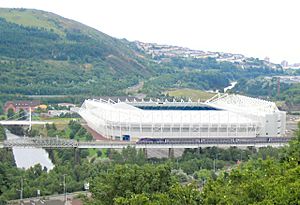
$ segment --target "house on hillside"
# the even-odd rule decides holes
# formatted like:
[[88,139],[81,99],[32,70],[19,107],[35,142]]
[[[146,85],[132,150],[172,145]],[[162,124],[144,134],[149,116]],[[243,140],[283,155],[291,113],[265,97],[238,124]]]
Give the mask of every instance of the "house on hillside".
[[32,113],[40,104],[40,101],[9,101],[5,103],[4,107],[4,111],[7,112],[8,112],[9,109],[11,109],[15,112],[19,112],[22,109],[27,112],[29,112],[30,108],[31,108]]

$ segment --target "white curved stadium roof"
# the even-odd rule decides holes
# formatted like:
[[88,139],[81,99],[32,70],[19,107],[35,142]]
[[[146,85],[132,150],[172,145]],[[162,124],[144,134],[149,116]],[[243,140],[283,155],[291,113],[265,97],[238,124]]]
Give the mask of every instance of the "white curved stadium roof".
[[[130,104],[122,102],[117,103],[109,102],[101,100],[86,100],[82,107],[85,109],[80,109],[80,114],[85,116],[90,115],[91,117],[100,118],[107,121],[123,123],[163,124],[207,124],[211,123],[226,124],[230,123],[235,124],[251,123],[254,121],[251,119],[246,117],[230,111],[224,110],[203,110],[199,111],[189,110],[145,110],[135,107]],[[206,104],[201,103],[202,105]]]

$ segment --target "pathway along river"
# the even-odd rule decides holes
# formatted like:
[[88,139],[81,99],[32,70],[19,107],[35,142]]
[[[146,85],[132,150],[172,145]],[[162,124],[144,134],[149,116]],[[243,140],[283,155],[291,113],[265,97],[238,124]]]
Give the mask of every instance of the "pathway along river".
[[[19,148],[13,148],[13,153],[16,164],[18,168],[22,168],[27,169],[37,164],[40,164],[43,168],[46,167],[48,171],[54,168],[54,165],[49,158],[48,154],[44,149],[40,148],[21,148],[17,147]],[[8,131],[6,131],[7,139],[14,139],[19,138],[21,137],[13,134]]]

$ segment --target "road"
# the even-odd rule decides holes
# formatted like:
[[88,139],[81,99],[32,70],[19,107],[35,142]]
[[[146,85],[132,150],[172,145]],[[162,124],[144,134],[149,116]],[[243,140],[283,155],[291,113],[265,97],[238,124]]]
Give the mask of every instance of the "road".
[[[36,201],[35,202],[42,200],[43,201],[49,202],[47,201],[56,201],[54,200],[64,201],[65,199],[65,195],[63,194],[54,194],[56,195],[52,195],[36,197],[27,198],[23,199],[24,204],[25,203],[28,203],[32,201]],[[67,199],[68,203],[66,204],[71,204],[70,201],[74,199],[77,195],[82,194],[90,196],[90,193],[85,191],[78,191],[80,192],[67,193]],[[20,200],[13,200],[9,201],[9,204],[19,204],[20,202]]]

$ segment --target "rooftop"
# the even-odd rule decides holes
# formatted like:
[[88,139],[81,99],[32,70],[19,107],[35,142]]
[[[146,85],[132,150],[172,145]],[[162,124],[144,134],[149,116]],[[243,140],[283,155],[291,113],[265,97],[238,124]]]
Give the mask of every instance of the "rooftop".
[[[98,100],[86,100],[79,112],[80,114],[90,118],[95,118],[95,120],[98,118],[113,122],[126,123],[140,123],[151,124],[155,123],[174,124],[199,124],[215,122],[218,123],[236,123],[252,123],[253,121],[249,118],[240,115],[229,111],[217,109],[213,110],[214,108],[210,106],[211,110],[204,109],[198,110],[166,109],[168,110],[156,109],[157,110],[149,109],[141,109],[132,105],[129,103],[122,102],[116,103]],[[198,103],[197,102],[198,106],[194,108],[207,108],[208,106],[202,103]],[[174,102],[170,102],[163,105],[171,105],[177,104]]]
[[30,106],[31,107],[35,107],[39,105],[40,105],[40,101],[8,101],[5,103],[5,107],[9,105],[10,104],[12,104],[17,107],[19,106],[26,107]]

